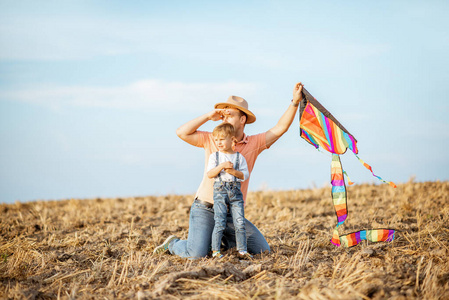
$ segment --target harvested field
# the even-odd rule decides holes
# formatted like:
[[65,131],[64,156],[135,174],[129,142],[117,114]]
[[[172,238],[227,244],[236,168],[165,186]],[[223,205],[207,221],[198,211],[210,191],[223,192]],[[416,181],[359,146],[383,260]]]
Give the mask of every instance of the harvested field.
[[397,229],[396,239],[391,243],[369,243],[365,241],[352,248],[335,247],[329,241],[336,222],[329,188],[286,191],[262,191],[249,194],[246,216],[262,231],[272,248],[272,252],[261,254],[250,260],[240,260],[231,249],[221,261],[208,258],[197,260],[186,260],[170,255],[153,255],[151,251],[171,233],[183,238],[187,237],[189,209],[194,196],[171,195],[156,197],[140,197],[121,199],[106,199],[46,201],[0,205],[0,298],[7,299],[263,299],[449,299],[449,182],[408,182],[394,189],[386,185],[356,185],[348,188],[348,200],[349,216],[339,233],[345,233],[363,229],[387,227]]

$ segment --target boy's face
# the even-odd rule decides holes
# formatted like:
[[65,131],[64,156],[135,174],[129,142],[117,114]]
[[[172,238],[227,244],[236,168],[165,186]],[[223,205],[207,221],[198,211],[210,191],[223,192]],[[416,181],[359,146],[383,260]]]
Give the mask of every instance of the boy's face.
[[230,135],[226,136],[223,134],[219,133],[218,135],[214,136],[214,140],[217,147],[218,147],[219,151],[231,151],[232,149],[233,141],[233,137],[229,136]]

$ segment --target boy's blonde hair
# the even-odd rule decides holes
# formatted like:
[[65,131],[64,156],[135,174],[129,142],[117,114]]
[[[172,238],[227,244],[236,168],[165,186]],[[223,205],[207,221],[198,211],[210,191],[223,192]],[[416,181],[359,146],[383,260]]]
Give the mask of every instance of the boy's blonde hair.
[[225,137],[231,136],[229,137],[235,137],[235,130],[233,125],[229,123],[223,123],[215,127],[212,133],[213,136],[215,137],[221,135]]

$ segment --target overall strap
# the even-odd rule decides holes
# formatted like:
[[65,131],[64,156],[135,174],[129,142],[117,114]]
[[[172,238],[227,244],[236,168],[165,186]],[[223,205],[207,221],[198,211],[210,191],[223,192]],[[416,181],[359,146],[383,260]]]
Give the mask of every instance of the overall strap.
[[[239,170],[239,154],[241,153],[237,152],[236,151],[237,155],[236,160],[235,170]],[[235,182],[237,181],[237,177],[234,176],[234,182]]]
[[[219,164],[219,151],[217,151],[216,154],[216,168]],[[222,181],[221,176],[220,177],[221,170],[218,174],[218,178],[220,182]]]

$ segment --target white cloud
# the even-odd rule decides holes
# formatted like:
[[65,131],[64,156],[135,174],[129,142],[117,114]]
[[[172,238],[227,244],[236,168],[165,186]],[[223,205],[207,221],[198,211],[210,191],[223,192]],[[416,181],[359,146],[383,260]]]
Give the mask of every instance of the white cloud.
[[[10,17],[6,16],[0,22],[0,41],[4,46],[0,48],[0,58],[4,60],[45,60],[88,59],[96,56],[124,54],[136,52],[136,44],[138,37],[153,40],[160,34],[153,28],[153,32],[146,27],[133,24],[116,22],[99,18],[95,19],[83,17],[63,16],[48,16],[44,17],[15,15]],[[142,49],[138,46],[137,51]]]
[[169,82],[158,80],[148,79],[138,81],[127,85],[115,87],[57,86],[51,86],[9,91],[0,91],[0,100],[24,102],[49,107],[55,109],[75,107],[94,107],[120,109],[141,109],[183,111],[198,111],[198,107],[210,107],[211,103],[225,101],[230,94],[247,96],[254,96],[258,88],[257,84],[245,82],[202,83]]
[[338,67],[350,60],[381,55],[389,51],[390,46],[383,43],[365,43],[353,40],[341,41],[337,38],[322,36],[306,32],[301,35],[301,39],[292,39],[292,28],[283,35],[257,28],[242,28],[236,25],[219,22],[211,24],[200,20],[191,20],[181,23],[177,20],[151,18],[145,19],[119,19],[74,15],[34,16],[17,14],[0,18],[0,45],[0,60],[42,60],[46,61],[65,60],[80,60],[103,56],[125,55],[143,53],[149,56],[154,54],[200,61],[221,60],[244,66],[263,66],[271,69],[292,70],[306,70],[310,68],[317,68],[317,63],[327,67]]

